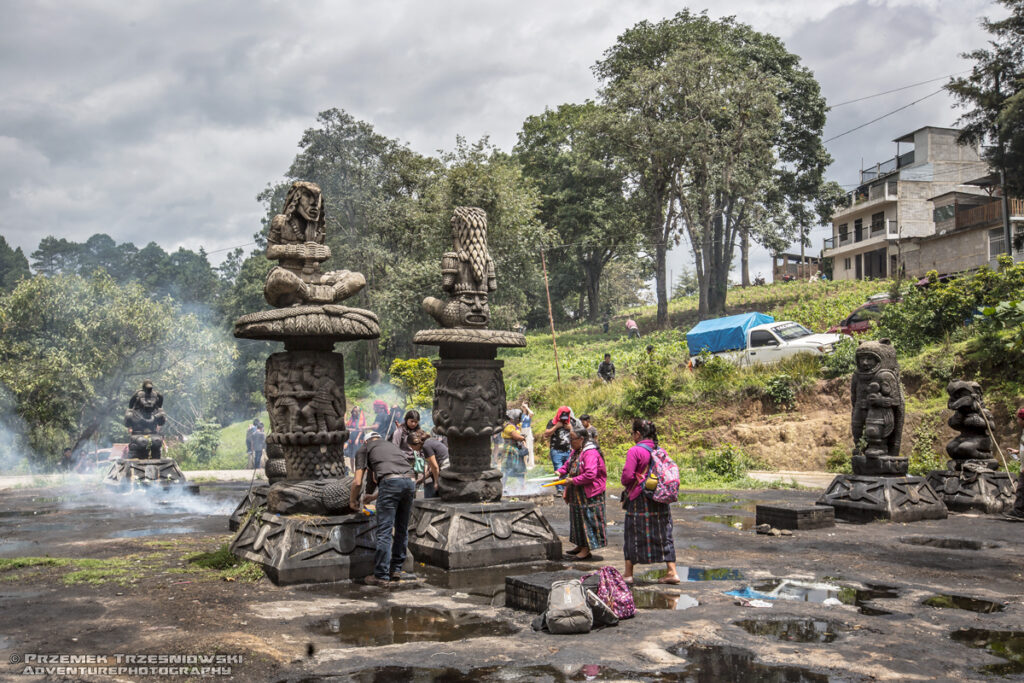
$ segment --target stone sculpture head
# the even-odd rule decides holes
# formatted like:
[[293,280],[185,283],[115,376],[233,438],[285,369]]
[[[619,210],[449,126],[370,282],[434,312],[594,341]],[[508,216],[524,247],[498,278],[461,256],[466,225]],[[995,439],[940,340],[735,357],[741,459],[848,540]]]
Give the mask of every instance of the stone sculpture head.
[[866,381],[880,370],[887,369],[898,373],[898,366],[895,349],[887,338],[876,341],[862,342],[857,348],[855,353],[856,373],[862,380]]
[[325,217],[322,194],[320,187],[314,183],[303,181],[295,181],[291,186],[286,197],[283,214],[290,220],[295,220],[306,224],[306,241],[324,242]]

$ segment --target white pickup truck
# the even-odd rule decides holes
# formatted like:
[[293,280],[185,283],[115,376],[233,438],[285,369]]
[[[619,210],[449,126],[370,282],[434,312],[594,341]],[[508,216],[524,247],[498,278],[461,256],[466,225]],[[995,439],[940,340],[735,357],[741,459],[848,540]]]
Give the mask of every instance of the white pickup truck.
[[[716,337],[710,340],[718,343],[719,348],[714,348],[715,344],[707,344],[708,337],[688,337],[691,347],[691,361],[698,363],[700,347],[743,366],[755,364],[770,364],[800,353],[819,355],[831,353],[836,343],[843,338],[840,334],[816,334],[797,322],[789,321],[777,321],[748,326],[751,321],[745,316],[736,316],[740,321],[730,332],[727,337]],[[713,325],[717,322],[724,322],[729,319],[707,322]],[[746,347],[739,348],[744,342]]]

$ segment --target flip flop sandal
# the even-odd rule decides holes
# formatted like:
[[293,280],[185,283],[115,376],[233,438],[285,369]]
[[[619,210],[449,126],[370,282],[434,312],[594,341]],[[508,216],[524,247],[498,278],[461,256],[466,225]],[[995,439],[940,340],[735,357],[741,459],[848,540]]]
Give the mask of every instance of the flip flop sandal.
[[681,583],[681,580],[677,577],[663,577],[657,581],[660,584],[666,584],[673,585]]

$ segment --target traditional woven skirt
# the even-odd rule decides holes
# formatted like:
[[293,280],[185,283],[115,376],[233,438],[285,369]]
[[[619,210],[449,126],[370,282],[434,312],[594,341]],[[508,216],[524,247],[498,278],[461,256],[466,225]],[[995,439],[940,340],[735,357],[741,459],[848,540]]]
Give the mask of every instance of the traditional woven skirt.
[[670,505],[653,501],[642,493],[634,500],[627,500],[624,530],[624,558],[636,564],[646,564],[664,562],[675,562],[676,556],[672,534],[672,522]]
[[605,496],[604,491],[590,498],[586,498],[583,487],[578,486],[569,486],[569,492],[570,542],[579,547],[588,547],[592,550],[607,546],[605,508]]

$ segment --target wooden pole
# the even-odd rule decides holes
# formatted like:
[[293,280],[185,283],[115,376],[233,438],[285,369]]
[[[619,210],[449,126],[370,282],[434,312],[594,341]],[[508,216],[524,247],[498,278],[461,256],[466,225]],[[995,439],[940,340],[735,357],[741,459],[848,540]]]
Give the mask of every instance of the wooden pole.
[[546,262],[543,248],[541,249],[542,267],[544,276],[548,310],[551,329],[554,358],[556,370],[557,381],[560,382],[560,370],[558,358],[555,328],[553,320],[553,316]]

